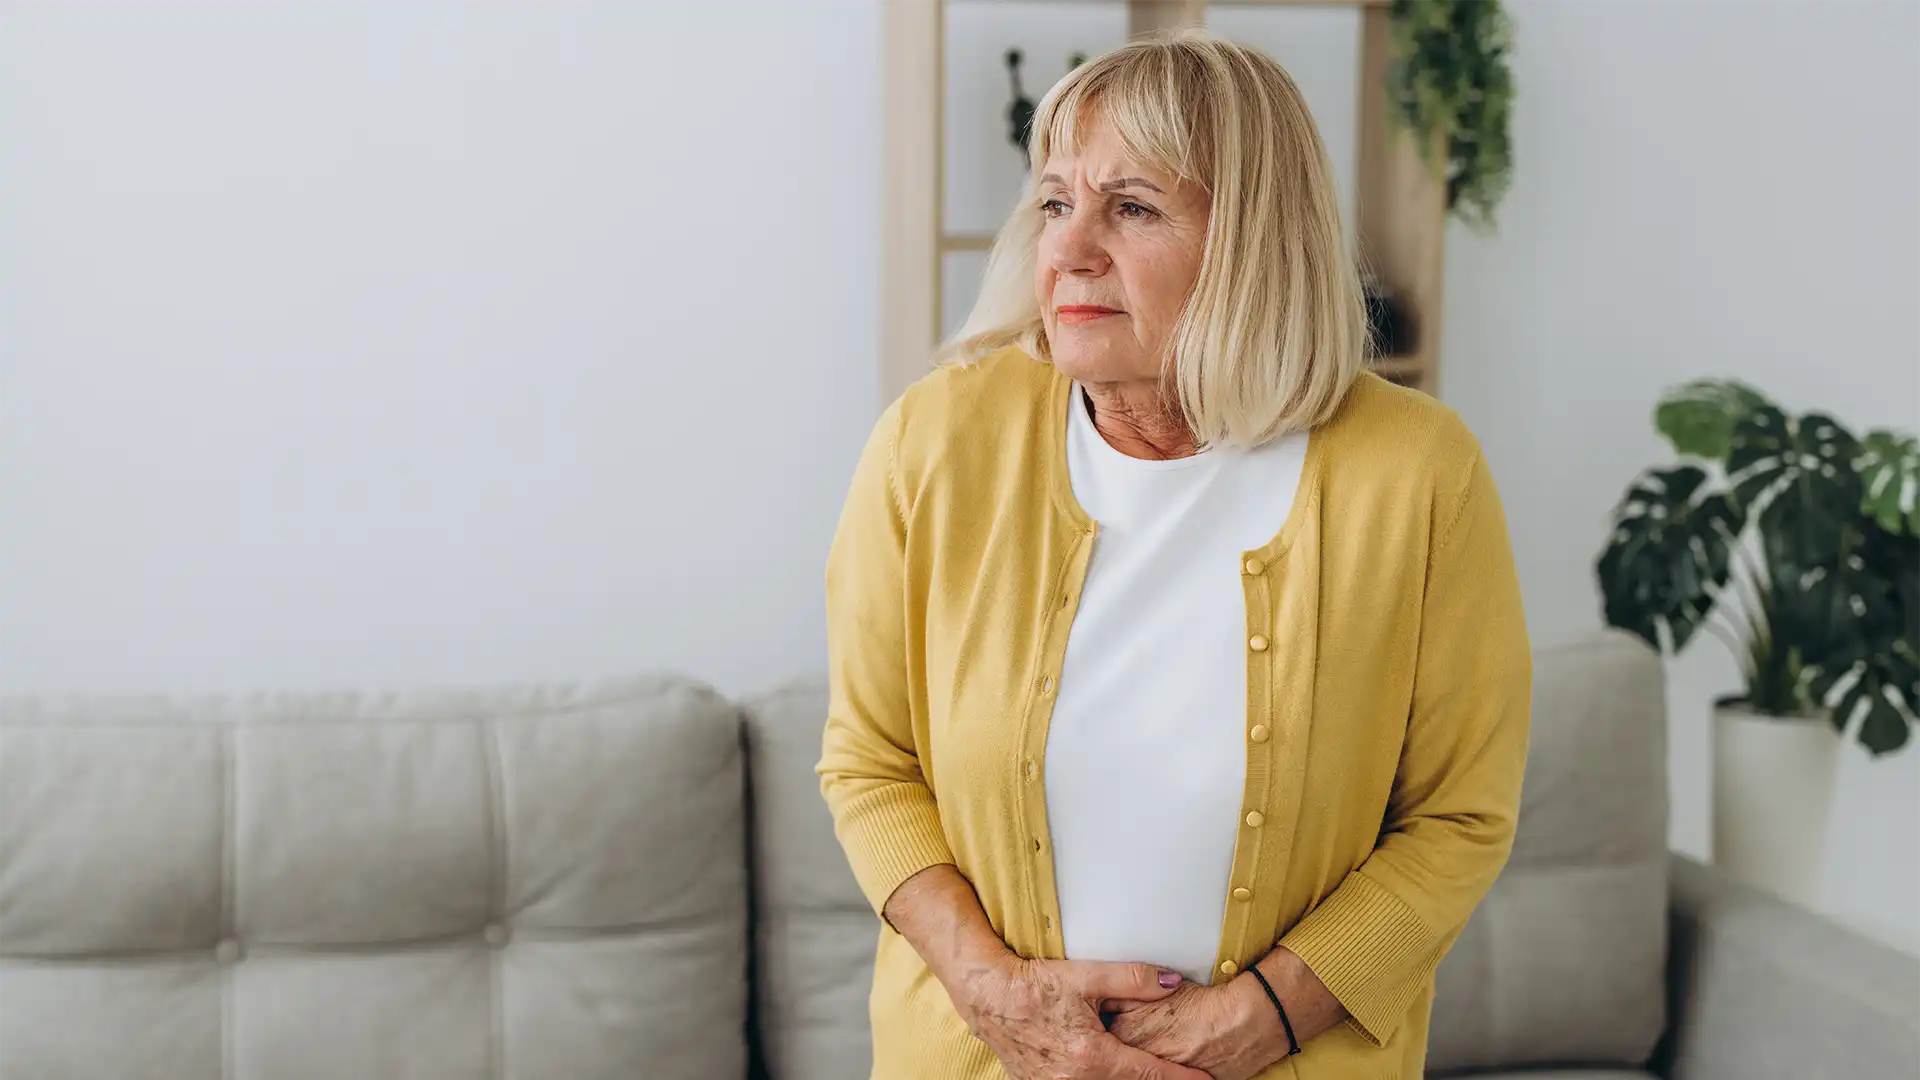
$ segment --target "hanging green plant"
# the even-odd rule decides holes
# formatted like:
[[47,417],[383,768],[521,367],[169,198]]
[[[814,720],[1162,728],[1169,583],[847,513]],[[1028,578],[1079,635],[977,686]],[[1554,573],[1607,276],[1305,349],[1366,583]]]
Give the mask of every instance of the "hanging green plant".
[[[1447,187],[1447,207],[1458,217],[1479,228],[1493,225],[1494,210],[1510,186],[1513,169],[1510,118],[1514,89],[1508,58],[1512,40],[1511,23],[1499,0],[1392,0],[1392,53],[1387,87],[1401,119],[1416,133],[1423,154]],[[1443,142],[1445,158],[1437,160]]]

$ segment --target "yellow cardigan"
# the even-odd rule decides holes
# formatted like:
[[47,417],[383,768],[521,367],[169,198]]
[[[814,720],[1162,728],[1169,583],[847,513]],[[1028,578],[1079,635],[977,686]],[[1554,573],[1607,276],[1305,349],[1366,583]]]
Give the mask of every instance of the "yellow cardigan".
[[[1357,380],[1336,418],[1311,433],[1299,492],[1283,528],[1267,546],[1244,553],[1248,697],[1245,811],[1231,866],[1235,895],[1221,928],[1216,984],[1281,945],[1299,955],[1352,1015],[1261,1076],[1310,1080],[1415,1080],[1422,1075],[1435,968],[1510,854],[1528,740],[1531,659],[1503,509],[1475,439],[1445,406],[1368,374]],[[1072,497],[1064,448],[1070,381],[1050,366],[1009,349],[968,366],[937,369],[886,410],[860,458],[828,561],[827,586],[831,702],[818,774],[856,878],[877,912],[902,882],[928,866],[952,863],[971,881],[995,930],[1022,957],[1061,958],[1063,949],[1043,789],[1052,694],[1098,527]],[[1006,1075],[907,942],[882,922],[871,1001],[875,1080],[988,1080]]]

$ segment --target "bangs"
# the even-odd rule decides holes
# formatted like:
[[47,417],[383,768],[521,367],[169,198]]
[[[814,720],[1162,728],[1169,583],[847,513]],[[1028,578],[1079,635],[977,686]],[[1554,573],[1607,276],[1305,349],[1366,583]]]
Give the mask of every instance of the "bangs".
[[1211,162],[1205,159],[1213,113],[1200,90],[1200,71],[1181,71],[1191,59],[1171,50],[1143,57],[1109,54],[1080,67],[1063,78],[1040,105],[1030,155],[1031,175],[1038,177],[1054,152],[1077,153],[1083,138],[1103,124],[1110,126],[1127,157],[1211,190]]

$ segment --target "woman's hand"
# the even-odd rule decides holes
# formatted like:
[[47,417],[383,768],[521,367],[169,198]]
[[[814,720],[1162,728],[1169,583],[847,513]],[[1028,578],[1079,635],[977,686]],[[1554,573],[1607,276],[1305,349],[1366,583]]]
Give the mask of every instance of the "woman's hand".
[[1165,1061],[1126,1045],[1106,1030],[1100,1014],[1168,997],[1181,980],[1150,965],[1024,960],[1008,949],[990,925],[969,882],[950,864],[928,867],[903,883],[885,905],[885,918],[920,954],[974,1034],[992,1048],[1014,1080],[1209,1080],[1204,1073]]
[[1144,1006],[1170,997],[1180,984],[1178,975],[1144,964],[1025,960],[1008,953],[1003,961],[977,966],[948,991],[974,1034],[993,1050],[1014,1080],[1208,1080],[1205,1073],[1130,1046],[1105,1029],[1101,1014]]
[[1190,983],[1159,1002],[1121,1004],[1108,1024],[1111,1033],[1127,1044],[1161,1058],[1202,1070],[1216,1080],[1247,1080],[1286,1055],[1290,1045],[1273,1006],[1251,976],[1245,976],[1216,988]]
[[[1190,984],[1159,1002],[1122,1004],[1108,1025],[1111,1032],[1130,1045],[1160,1057],[1207,1071],[1217,1080],[1245,1080],[1285,1057],[1292,1046],[1273,1003],[1251,973],[1246,973],[1217,988]],[[1301,958],[1287,948],[1276,948],[1260,961],[1259,968],[1285,1006],[1295,1034],[1303,1044],[1346,1019],[1346,1010]]]

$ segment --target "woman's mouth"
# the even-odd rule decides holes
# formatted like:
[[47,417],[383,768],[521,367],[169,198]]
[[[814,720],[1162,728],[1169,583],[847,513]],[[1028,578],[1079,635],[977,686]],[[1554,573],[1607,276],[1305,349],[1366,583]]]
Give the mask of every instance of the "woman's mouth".
[[1089,322],[1097,319],[1125,314],[1118,310],[1096,305],[1067,305],[1056,308],[1056,316],[1059,323],[1074,324]]

